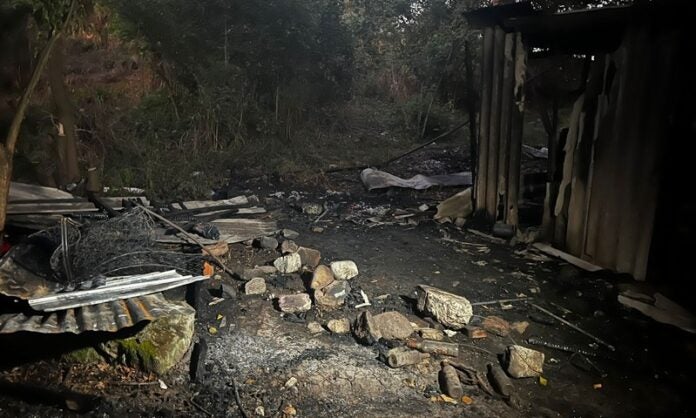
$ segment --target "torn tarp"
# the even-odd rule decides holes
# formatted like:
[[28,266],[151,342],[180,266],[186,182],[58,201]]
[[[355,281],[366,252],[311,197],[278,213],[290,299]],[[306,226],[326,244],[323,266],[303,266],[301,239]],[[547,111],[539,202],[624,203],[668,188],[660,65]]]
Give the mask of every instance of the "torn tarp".
[[369,190],[392,187],[410,188],[417,190],[423,190],[433,186],[472,186],[472,176],[471,172],[463,172],[451,174],[430,176],[426,176],[419,174],[408,179],[404,179],[383,171],[368,168],[361,171],[361,179],[366,188]]

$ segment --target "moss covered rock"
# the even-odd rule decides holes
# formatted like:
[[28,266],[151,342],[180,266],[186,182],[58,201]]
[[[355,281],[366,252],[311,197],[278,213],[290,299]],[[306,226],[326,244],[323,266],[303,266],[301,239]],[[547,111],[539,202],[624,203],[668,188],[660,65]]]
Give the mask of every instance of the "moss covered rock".
[[76,363],[86,364],[97,363],[105,361],[101,354],[93,347],[86,347],[81,349],[76,350],[63,355],[63,359],[69,362]]
[[111,341],[106,344],[110,352],[117,353],[118,357],[127,364],[145,371],[150,371],[160,374],[165,373],[181,360],[191,344],[194,332],[195,310],[184,302],[179,302],[183,308],[175,314],[159,318],[150,323],[137,334],[129,338]]

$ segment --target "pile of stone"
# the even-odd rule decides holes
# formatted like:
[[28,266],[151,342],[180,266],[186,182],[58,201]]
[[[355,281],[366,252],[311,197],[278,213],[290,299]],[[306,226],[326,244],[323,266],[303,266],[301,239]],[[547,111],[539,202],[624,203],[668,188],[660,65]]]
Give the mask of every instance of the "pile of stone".
[[[427,285],[417,286],[417,310],[422,316],[431,318],[439,324],[437,328],[421,326],[423,321],[417,318],[412,321],[402,313],[395,311],[373,313],[366,309],[360,309],[352,319],[348,317],[333,318],[322,324],[313,320],[307,326],[309,333],[313,335],[329,332],[336,335],[351,334],[358,343],[377,347],[384,362],[394,368],[413,366],[426,362],[441,361],[440,386],[443,394],[456,400],[462,396],[461,385],[474,385],[489,393],[495,390],[509,400],[513,395],[513,387],[510,378],[542,377],[544,353],[518,345],[509,345],[501,356],[501,364],[489,364],[487,371],[478,371],[458,363],[459,344],[447,340],[460,332],[471,339],[487,338],[491,335],[506,337],[512,332],[524,334],[529,323],[525,322],[509,322],[499,316],[475,317],[472,304],[467,298]],[[244,287],[246,295],[266,294],[266,285],[263,277],[272,274],[288,275],[302,273],[307,277],[305,292],[279,295],[276,300],[278,309],[285,314],[302,314],[314,308],[324,311],[334,311],[345,306],[347,298],[351,292],[351,281],[359,275],[358,265],[349,259],[324,263],[320,251],[302,246],[286,236],[280,243],[275,239],[261,239],[254,245],[281,252],[271,266],[260,266],[244,271],[243,276],[247,281]]]

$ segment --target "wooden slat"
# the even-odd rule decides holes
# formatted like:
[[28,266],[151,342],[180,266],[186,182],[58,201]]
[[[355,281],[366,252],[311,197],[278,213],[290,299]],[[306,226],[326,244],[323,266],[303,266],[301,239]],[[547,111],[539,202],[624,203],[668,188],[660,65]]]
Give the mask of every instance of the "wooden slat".
[[645,137],[639,165],[640,169],[633,185],[640,188],[635,205],[639,208],[636,247],[632,269],[632,273],[636,279],[643,280],[647,277],[648,261],[652,245],[658,201],[660,177],[661,177],[659,162],[663,160],[664,151],[661,147],[665,144],[663,138],[664,132],[668,132],[668,120],[674,105],[672,101],[677,95],[674,90],[682,86],[675,86],[674,80],[679,79],[674,75],[677,59],[677,47],[678,43],[674,31],[655,39],[652,45],[642,46],[656,55],[648,57],[649,63],[653,71],[648,95],[652,99],[647,103]]
[[[278,230],[276,222],[269,220],[247,219],[219,219],[212,222],[218,229],[220,233],[220,240],[211,240],[197,237],[202,244],[213,244],[219,241],[224,241],[229,244],[246,241],[252,239],[272,235]],[[158,232],[157,242],[178,244],[185,243],[193,243],[185,237],[178,235],[165,235],[163,230]]]
[[503,74],[501,98],[500,135],[499,143],[497,185],[498,194],[497,198],[502,199],[505,209],[502,215],[505,221],[507,221],[507,190],[510,147],[511,120],[512,110],[514,105],[513,94],[515,81],[514,72],[514,57],[515,37],[515,33],[505,33],[504,49]]
[[492,69],[493,64],[494,30],[491,26],[484,29],[483,39],[482,66],[481,108],[480,112],[479,131],[478,157],[476,175],[475,197],[476,209],[478,211],[485,210],[486,204],[486,195],[488,152],[489,132],[491,105]]
[[554,207],[553,215],[554,217],[554,237],[553,242],[559,246],[564,246],[565,242],[567,219],[568,214],[567,211],[570,194],[570,185],[572,181],[575,151],[581,125],[582,111],[586,95],[582,94],[575,102],[572,109],[569,121],[569,129],[564,148],[565,155],[563,165],[563,175]]
[[9,204],[7,210],[7,215],[28,214],[65,214],[72,213],[95,212],[99,210],[90,202],[77,202],[75,203],[56,203],[34,204]]
[[509,164],[508,171],[509,175],[507,189],[508,196],[507,203],[507,223],[515,226],[519,223],[518,214],[518,208],[521,173],[521,160],[525,96],[524,91],[526,75],[526,50],[522,40],[522,35],[518,32],[515,36],[515,68],[514,75],[515,79],[513,93],[513,105],[511,117],[510,148]]
[[592,272],[604,270],[602,267],[598,266],[553,247],[551,245],[544,243],[536,243],[532,246],[548,255],[559,258],[584,270]]
[[632,57],[630,66],[623,69],[628,84],[634,87],[625,91],[625,95],[620,98],[625,116],[617,127],[619,146],[623,149],[621,166],[617,173],[618,185],[617,191],[621,196],[617,203],[618,222],[617,229],[617,246],[613,265],[617,271],[632,272],[638,243],[642,208],[635,205],[640,202],[647,204],[640,195],[649,191],[643,189],[645,185],[639,182],[644,176],[640,173],[647,169],[643,165],[655,157],[647,147],[646,129],[648,120],[654,120],[654,116],[647,111],[660,113],[660,109],[653,109],[651,102],[658,100],[662,92],[653,92],[649,85],[654,82],[651,72],[650,40],[646,30],[628,29],[626,37],[626,46]]
[[489,220],[495,220],[498,197],[497,183],[498,181],[498,159],[500,136],[500,126],[504,54],[505,34],[501,27],[496,27],[494,35],[494,51],[492,75],[491,111],[489,123],[489,128],[488,163],[486,175],[486,210]]
[[570,199],[568,203],[568,216],[565,241],[567,251],[579,257],[583,255],[587,206],[590,174],[590,167],[592,160],[593,145],[595,141],[595,135],[598,130],[596,124],[601,123],[601,117],[598,113],[598,103],[603,93],[605,65],[603,56],[597,56],[592,64],[586,87],[583,114],[584,118],[580,121],[581,127],[578,136],[573,164]]
[[206,201],[189,201],[183,202],[183,208],[182,204],[176,203],[172,204],[172,208],[181,210],[192,209],[206,208],[210,207],[213,208],[217,206],[240,206],[248,204],[248,200],[246,196],[238,196],[233,198],[213,201],[212,200]]

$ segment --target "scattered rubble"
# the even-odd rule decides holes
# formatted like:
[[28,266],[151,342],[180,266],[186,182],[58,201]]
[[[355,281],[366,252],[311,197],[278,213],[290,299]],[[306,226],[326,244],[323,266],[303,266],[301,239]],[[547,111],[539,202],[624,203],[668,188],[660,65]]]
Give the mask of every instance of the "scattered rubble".
[[332,319],[327,322],[327,327],[332,333],[337,334],[346,334],[350,332],[350,321],[346,318],[339,319]]
[[334,276],[337,280],[349,280],[359,275],[358,268],[355,262],[348,260],[342,261],[337,261],[330,263],[330,267],[332,272]]
[[205,250],[202,250],[203,255],[207,253],[214,256],[221,257],[227,255],[229,252],[229,246],[226,242],[222,241],[215,244],[205,246]]
[[482,327],[487,331],[496,335],[503,337],[507,336],[510,332],[511,327],[509,322],[497,316],[487,316],[482,322]]
[[314,297],[316,302],[319,307],[331,309],[336,308],[344,304],[347,296],[350,292],[350,286],[348,282],[343,280],[337,280],[324,287],[325,288],[315,290]]
[[279,246],[278,242],[275,238],[271,237],[260,237],[262,238],[257,238],[254,242],[255,245],[260,248],[265,249],[274,250]]
[[454,399],[460,399],[464,394],[464,392],[456,369],[444,360],[441,364],[441,369],[438,376],[440,385],[442,392]]
[[309,248],[303,247],[299,247],[296,252],[300,255],[302,265],[313,269],[318,266],[321,260],[321,253],[317,250]]
[[298,272],[301,268],[302,264],[300,255],[296,253],[292,253],[278,258],[274,261],[274,266],[279,272],[284,273],[293,273]]
[[298,251],[299,247],[294,241],[290,240],[286,240],[281,243],[280,249],[282,254],[285,255],[292,253],[294,253]]
[[308,203],[303,203],[301,206],[302,212],[308,215],[320,215],[323,211],[324,210],[322,205],[317,203],[306,202]]
[[473,314],[472,304],[466,298],[425,285],[419,285],[417,289],[418,298],[417,309],[422,312],[429,314],[444,326],[457,330],[463,329],[469,322]]
[[266,283],[264,278],[260,277],[256,277],[245,283],[244,285],[245,295],[257,295],[264,294],[267,289]]
[[298,238],[299,237],[299,233],[293,230],[289,229],[282,229],[281,231],[281,235],[287,239],[289,240],[293,240]]
[[388,340],[404,340],[410,336],[413,332],[413,328],[409,320],[399,312],[392,311],[376,315],[373,318],[373,322],[382,337]]
[[430,354],[417,352],[404,347],[397,347],[388,351],[386,355],[386,361],[389,366],[393,368],[398,368],[418,364],[430,358]]
[[310,284],[310,289],[316,290],[323,289],[334,281],[334,277],[332,272],[330,268],[324,265],[318,265],[314,271],[312,277]]
[[440,341],[444,340],[445,336],[445,334],[440,330],[432,328],[423,328],[418,331],[422,339],[429,340]]
[[315,321],[312,321],[307,324],[308,331],[312,334],[318,334],[324,332],[324,329],[320,323]]
[[507,348],[504,359],[504,363],[507,373],[514,378],[536,377],[543,373],[544,353],[517,345],[512,345]]
[[437,212],[434,216],[433,219],[440,221],[450,220],[451,221],[460,218],[466,218],[473,213],[472,193],[472,189],[470,188],[456,194],[440,203],[437,207]]
[[517,333],[521,335],[525,333],[529,325],[529,322],[525,321],[517,321],[519,322],[514,322],[510,325],[512,329],[516,331]]
[[375,323],[372,315],[369,311],[364,311],[356,319],[353,326],[353,333],[356,339],[363,344],[370,345],[378,341],[382,338],[381,332]]
[[487,338],[488,335],[486,331],[482,328],[474,326],[468,325],[463,328],[463,331],[468,338],[473,339],[478,339]]
[[413,340],[409,340],[406,345],[410,348],[418,350],[422,352],[446,356],[458,357],[459,353],[459,348],[458,344],[454,343],[450,343],[438,341],[433,341],[425,340],[421,342]]
[[312,302],[309,294],[303,293],[298,294],[288,295],[283,295],[278,298],[278,304],[279,308],[282,312],[289,313],[296,313],[305,312],[311,309],[312,305]]
[[509,378],[498,365],[490,363],[487,366],[488,374],[488,378],[490,382],[492,387],[500,394],[505,397],[509,397],[513,394],[514,386]]

